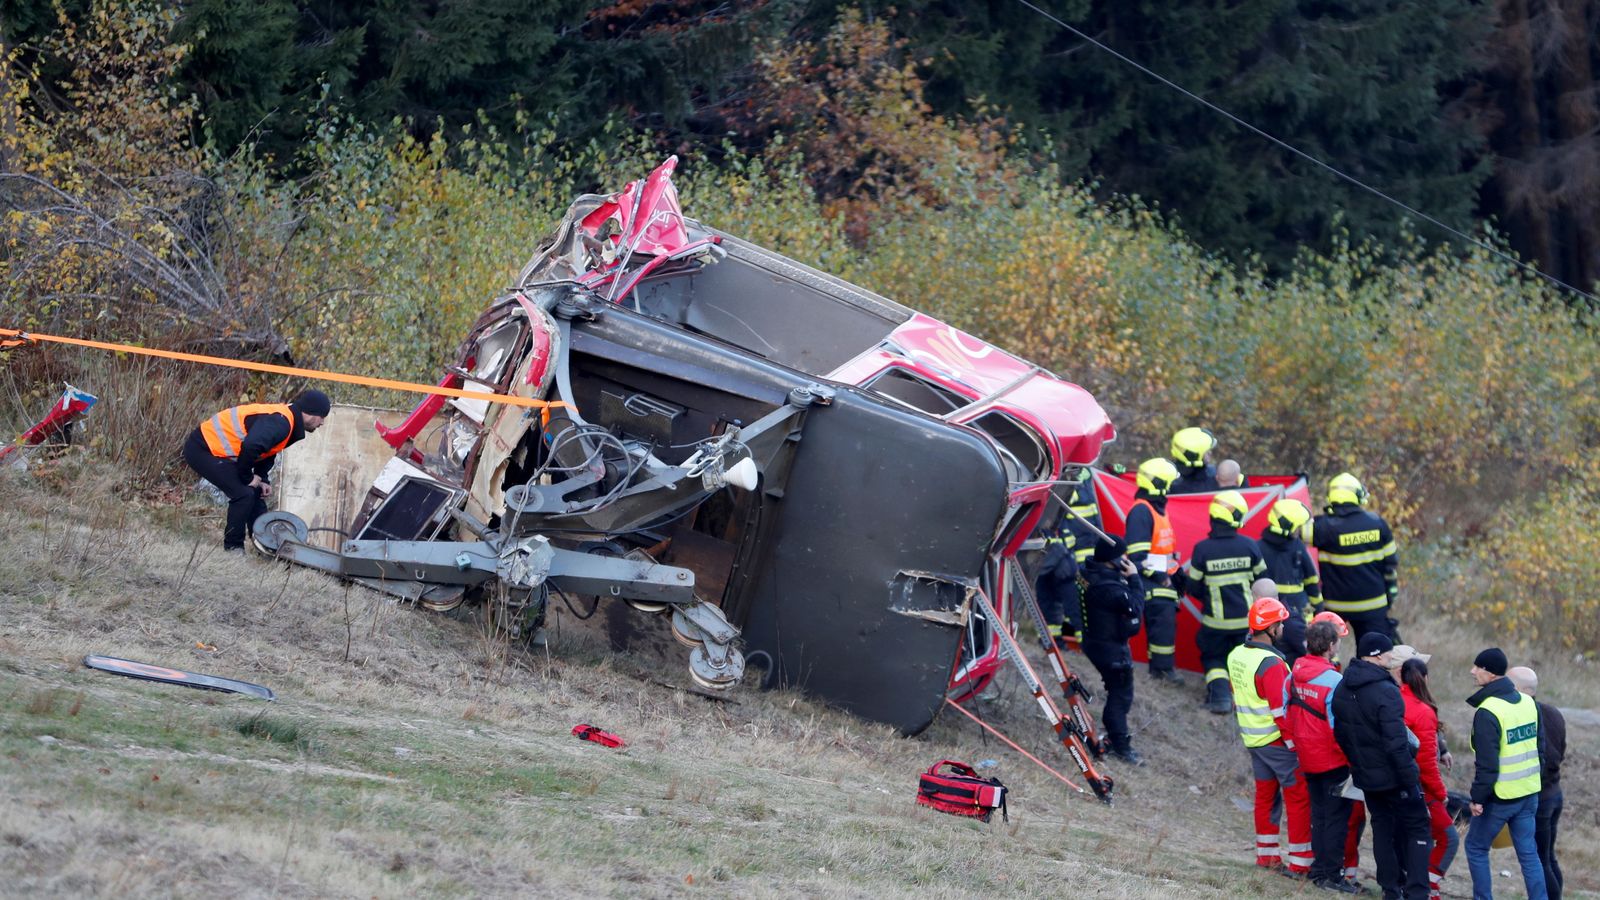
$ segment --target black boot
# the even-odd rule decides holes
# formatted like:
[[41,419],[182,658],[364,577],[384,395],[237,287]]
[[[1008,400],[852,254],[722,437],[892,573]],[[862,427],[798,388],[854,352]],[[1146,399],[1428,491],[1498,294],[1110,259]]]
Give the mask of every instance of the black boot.
[[1205,704],[1209,712],[1219,715],[1229,714],[1232,710],[1231,690],[1228,682],[1219,679],[1207,682],[1207,693]]
[[1130,765],[1137,767],[1144,765],[1144,759],[1140,753],[1131,746],[1131,742],[1121,742],[1112,744],[1111,755]]

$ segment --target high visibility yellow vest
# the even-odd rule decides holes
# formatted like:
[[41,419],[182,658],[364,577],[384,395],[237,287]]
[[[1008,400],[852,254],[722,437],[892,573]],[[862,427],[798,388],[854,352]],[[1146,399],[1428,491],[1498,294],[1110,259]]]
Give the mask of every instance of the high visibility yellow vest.
[[1540,793],[1541,787],[1541,772],[1537,741],[1538,733],[1538,715],[1536,703],[1525,695],[1515,704],[1496,696],[1487,698],[1479,705],[1494,716],[1500,728],[1499,751],[1499,769],[1494,787],[1495,797],[1505,800],[1517,799]]
[[1227,658],[1228,675],[1232,688],[1236,719],[1245,747],[1268,746],[1282,737],[1274,717],[1285,714],[1284,707],[1274,707],[1256,691],[1255,676],[1266,659],[1275,659],[1282,663],[1282,658],[1273,650],[1246,642],[1234,648]]
[[238,459],[246,433],[245,419],[256,415],[277,413],[282,415],[290,422],[290,432],[279,444],[261,454],[262,459],[273,456],[287,447],[293,434],[294,413],[288,404],[246,404],[223,410],[201,425],[201,433],[212,454],[218,458]]

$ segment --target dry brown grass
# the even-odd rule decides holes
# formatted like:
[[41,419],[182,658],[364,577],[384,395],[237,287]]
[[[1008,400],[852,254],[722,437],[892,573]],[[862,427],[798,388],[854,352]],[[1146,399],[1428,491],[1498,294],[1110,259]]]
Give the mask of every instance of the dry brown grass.
[[[1080,895],[1109,898],[1291,896],[1303,886],[1253,871],[1250,818],[1234,804],[1250,797],[1247,761],[1225,721],[1200,710],[1197,689],[1152,688],[1141,675],[1134,718],[1149,765],[1139,771],[1108,764],[1120,784],[1115,808],[1075,795],[962,718],[946,716],[924,737],[907,740],[794,695],[741,688],[723,703],[661,686],[685,681],[680,665],[612,655],[564,622],[547,652],[507,651],[468,624],[392,605],[376,594],[343,589],[318,574],[219,553],[215,521],[164,526],[125,505],[87,468],[48,491],[15,474],[0,480],[9,516],[0,543],[0,862],[9,893],[266,896],[464,896],[569,895],[581,889],[609,895],[865,896]],[[980,825],[916,808],[911,801],[916,771],[942,758],[998,761],[994,771],[1013,788],[1012,822]],[[127,680],[80,668],[91,651],[263,682],[279,692],[276,704]],[[978,712],[1053,765],[1070,768],[1013,676],[1003,678],[999,699],[977,705]],[[1572,886],[1594,890],[1596,827],[1587,812],[1568,814],[1565,844]],[[568,731],[589,721],[629,739],[622,752],[576,741]],[[1595,769],[1582,731],[1574,730],[1575,774]],[[1572,783],[1568,808],[1594,809],[1590,788]],[[1465,888],[1465,863],[1449,882],[1457,894]]]

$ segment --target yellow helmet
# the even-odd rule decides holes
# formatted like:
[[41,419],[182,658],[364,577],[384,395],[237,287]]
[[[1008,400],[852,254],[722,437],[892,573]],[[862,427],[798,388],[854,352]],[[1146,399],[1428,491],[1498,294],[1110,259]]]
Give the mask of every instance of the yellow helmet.
[[1368,498],[1368,493],[1359,480],[1351,474],[1347,472],[1336,476],[1328,482],[1328,504],[1352,504],[1361,505],[1365,503]]
[[1293,537],[1297,535],[1305,537],[1304,531],[1311,522],[1312,514],[1309,508],[1301,501],[1291,498],[1277,500],[1271,509],[1268,520],[1268,530],[1285,537]]
[[1197,467],[1203,465],[1205,455],[1217,446],[1217,440],[1211,431],[1198,427],[1189,427],[1180,430],[1173,435],[1170,448],[1170,456],[1179,463],[1189,467]]
[[1179,475],[1176,466],[1164,458],[1157,457],[1146,460],[1138,466],[1136,482],[1137,486],[1154,496],[1166,496]]
[[1236,528],[1242,526],[1249,506],[1241,493],[1234,490],[1226,490],[1214,495],[1209,508],[1209,514],[1210,518],[1227,523]]

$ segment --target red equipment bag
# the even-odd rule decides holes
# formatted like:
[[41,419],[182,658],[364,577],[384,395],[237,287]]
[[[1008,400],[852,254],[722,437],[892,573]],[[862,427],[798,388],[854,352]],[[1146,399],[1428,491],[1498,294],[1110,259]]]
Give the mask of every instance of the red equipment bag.
[[610,748],[616,748],[625,746],[625,742],[617,736],[589,724],[579,724],[572,729],[572,734],[580,739],[597,743]]
[[[932,766],[920,776],[916,803],[945,813],[976,818],[988,823],[994,810],[1000,809],[1004,821],[1008,821],[1006,798],[1007,789],[997,778],[980,778],[973,768],[963,763],[949,760],[944,760]],[[941,767],[949,767],[951,774],[940,774]]]

